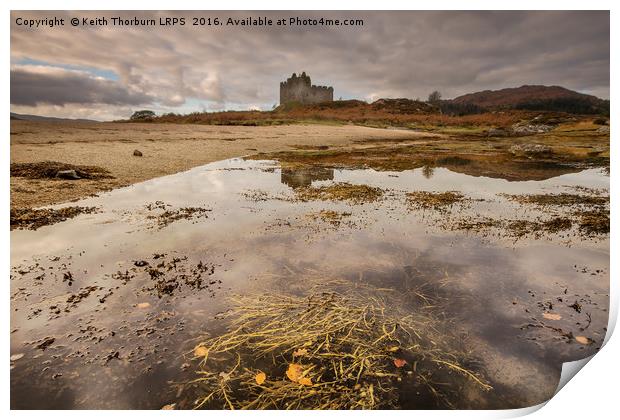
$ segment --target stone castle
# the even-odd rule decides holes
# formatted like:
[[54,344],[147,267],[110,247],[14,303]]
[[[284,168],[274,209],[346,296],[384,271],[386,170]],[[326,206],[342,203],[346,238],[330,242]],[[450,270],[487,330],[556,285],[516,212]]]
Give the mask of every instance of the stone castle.
[[312,86],[310,77],[304,72],[299,76],[294,73],[284,82],[280,82],[280,105],[290,102],[298,102],[304,104],[308,104],[333,101],[333,87],[321,86]]

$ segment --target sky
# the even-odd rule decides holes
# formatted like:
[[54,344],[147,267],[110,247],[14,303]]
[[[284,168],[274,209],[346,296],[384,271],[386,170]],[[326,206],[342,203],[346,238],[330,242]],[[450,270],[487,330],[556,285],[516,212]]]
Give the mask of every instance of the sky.
[[[279,83],[294,73],[307,72],[313,84],[334,86],[334,99],[358,99],[370,101],[386,97],[426,98],[431,91],[439,90],[446,99],[471,92],[532,84],[555,85],[609,99],[610,47],[609,13],[586,11],[516,11],[494,12],[419,11],[403,12],[241,12],[114,12],[12,11],[11,16],[11,112],[61,117],[106,120],[127,118],[137,109],[151,109],[158,113],[254,109],[269,110],[279,102]],[[192,17],[241,19],[251,16],[265,16],[274,20],[298,16],[302,18],[363,19],[364,25],[329,27],[303,25],[261,27],[233,26],[192,26]],[[185,17],[185,26],[113,26],[111,17],[152,19]],[[30,27],[16,24],[18,19],[42,19],[65,18],[65,25]],[[88,18],[106,17],[109,25],[72,27],[69,23],[73,17]]]

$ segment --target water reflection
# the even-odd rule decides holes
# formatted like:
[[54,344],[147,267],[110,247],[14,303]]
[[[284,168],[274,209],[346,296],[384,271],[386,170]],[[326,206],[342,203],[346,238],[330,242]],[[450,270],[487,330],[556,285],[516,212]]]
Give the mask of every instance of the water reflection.
[[[455,318],[454,333],[462,335],[496,389],[474,401],[462,401],[462,406],[481,408],[509,408],[539,403],[554,393],[562,362],[591,355],[603,340],[607,319],[609,280],[609,241],[575,242],[569,247],[559,241],[525,241],[519,244],[437,229],[429,224],[428,215],[409,211],[399,194],[412,190],[458,191],[489,202],[473,202],[470,212],[510,212],[498,193],[558,192],[574,186],[608,188],[609,178],[596,169],[569,173],[542,181],[515,182],[489,177],[463,175],[456,170],[463,163],[451,162],[455,170],[429,167],[395,173],[370,170],[282,169],[275,163],[234,159],[156,179],[85,200],[77,204],[99,206],[102,211],[34,231],[11,231],[11,354],[25,354],[11,365],[11,408],[158,408],[175,400],[176,393],[167,382],[191,379],[194,370],[185,356],[199,337],[222,330],[216,315],[227,309],[226,297],[233,293],[265,292],[297,293],[307,288],[306,276],[341,279],[379,286],[405,290],[415,284],[443,285],[442,295],[449,303],[446,315]],[[358,205],[341,202],[296,202],[274,199],[317,181],[366,184],[392,191],[381,202]],[[178,221],[160,229],[151,225],[145,205],[160,200],[175,208],[198,206],[212,209],[207,218]],[[596,340],[595,346],[581,346],[539,328],[521,329],[548,309],[549,302],[562,317],[552,326]],[[307,222],[308,215],[327,210],[349,214],[359,228]],[[178,276],[183,268],[204,275],[200,284]],[[151,270],[162,264],[176,267],[160,275]],[[45,350],[37,347],[46,336],[55,338]],[[257,199],[247,191],[266,191],[267,199]],[[570,307],[577,299],[583,307],[579,313]],[[202,269],[213,265],[214,273],[207,275]],[[65,281],[68,272],[74,281]]]
[[334,175],[334,171],[332,168],[314,167],[304,167],[300,168],[281,168],[281,182],[286,185],[294,189],[297,188],[310,186],[315,181],[328,181],[333,179]]

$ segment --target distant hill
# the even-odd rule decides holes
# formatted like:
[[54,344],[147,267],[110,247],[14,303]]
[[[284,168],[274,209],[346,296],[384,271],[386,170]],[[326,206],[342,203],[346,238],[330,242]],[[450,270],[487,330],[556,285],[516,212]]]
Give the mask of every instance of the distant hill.
[[21,114],[10,112],[10,120],[38,121],[55,122],[99,122],[95,120],[85,119],[78,119],[62,118],[41,116],[35,115],[25,114]]
[[550,111],[566,112],[580,114],[609,114],[609,101],[601,99],[591,95],[587,95],[558,86],[526,85],[516,88],[507,88],[499,90],[488,90],[467,94],[444,102],[449,112],[451,106],[455,110],[461,109],[466,110],[489,110],[512,109]]

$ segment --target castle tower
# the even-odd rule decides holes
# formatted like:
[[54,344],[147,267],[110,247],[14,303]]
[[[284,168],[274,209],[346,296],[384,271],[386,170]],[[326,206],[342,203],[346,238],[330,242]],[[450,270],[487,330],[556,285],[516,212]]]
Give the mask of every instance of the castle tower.
[[280,83],[280,104],[295,102],[303,104],[308,104],[333,101],[333,87],[311,85],[311,78],[304,72],[299,76],[293,73],[292,76],[285,81]]

